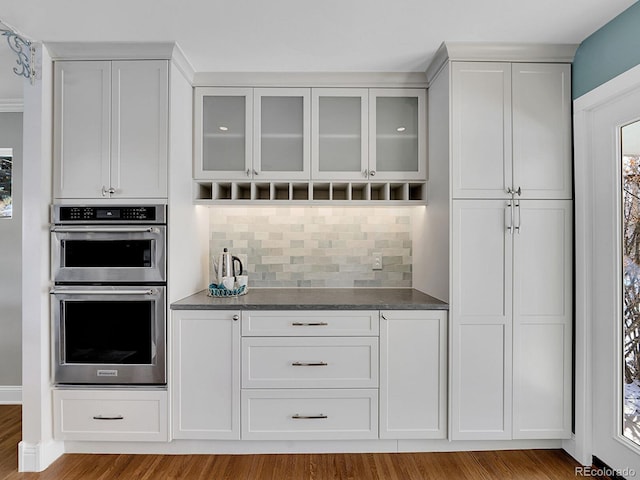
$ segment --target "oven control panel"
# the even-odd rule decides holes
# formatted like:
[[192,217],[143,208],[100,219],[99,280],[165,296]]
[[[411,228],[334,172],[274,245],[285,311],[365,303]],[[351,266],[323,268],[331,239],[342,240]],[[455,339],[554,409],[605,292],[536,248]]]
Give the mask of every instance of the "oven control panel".
[[166,223],[165,216],[165,205],[127,206],[62,206],[58,205],[53,207],[53,223],[108,223],[112,222],[123,223]]

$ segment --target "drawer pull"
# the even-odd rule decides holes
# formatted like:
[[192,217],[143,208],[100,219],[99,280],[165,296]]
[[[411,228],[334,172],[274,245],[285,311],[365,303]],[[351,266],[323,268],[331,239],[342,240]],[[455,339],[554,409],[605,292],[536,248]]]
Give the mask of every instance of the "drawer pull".
[[294,322],[293,321],[292,326],[328,326],[328,323],[326,322]]
[[293,419],[326,419],[329,417],[328,416],[321,413],[322,414],[316,415],[310,415],[312,416],[302,415],[296,414],[291,417]]
[[93,416],[93,419],[96,420],[124,420],[124,416],[120,415],[112,416],[108,416],[96,415],[98,416]]
[[326,366],[329,365],[325,362],[315,362],[311,363],[305,362],[294,362],[290,365],[295,366]]

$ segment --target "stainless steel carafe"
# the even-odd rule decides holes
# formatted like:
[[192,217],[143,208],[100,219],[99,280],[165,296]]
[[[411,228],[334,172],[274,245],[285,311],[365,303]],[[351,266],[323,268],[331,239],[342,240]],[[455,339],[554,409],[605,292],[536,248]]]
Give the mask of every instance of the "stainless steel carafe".
[[[227,248],[224,248],[223,252],[216,257],[213,262],[214,274],[214,280],[216,284],[221,285],[225,277],[234,277],[243,273],[243,267],[242,263],[238,257],[232,255]],[[236,269],[236,262],[239,268],[240,269]]]

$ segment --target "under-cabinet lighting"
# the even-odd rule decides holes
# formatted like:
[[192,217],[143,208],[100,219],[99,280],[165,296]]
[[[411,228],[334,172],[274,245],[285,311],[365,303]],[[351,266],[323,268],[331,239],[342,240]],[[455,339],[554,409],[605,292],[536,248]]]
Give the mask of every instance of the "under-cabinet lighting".
[[406,127],[402,126],[398,127],[397,127],[396,131],[399,132],[404,132],[406,131]]

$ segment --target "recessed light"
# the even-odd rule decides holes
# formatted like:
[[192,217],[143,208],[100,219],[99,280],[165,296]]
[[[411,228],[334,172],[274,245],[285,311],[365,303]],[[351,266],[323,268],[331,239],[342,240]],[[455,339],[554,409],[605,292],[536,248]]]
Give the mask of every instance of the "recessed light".
[[396,128],[397,132],[402,132],[406,131],[406,127],[402,126]]
[[229,130],[229,128],[225,126],[219,126],[219,130],[225,132]]

